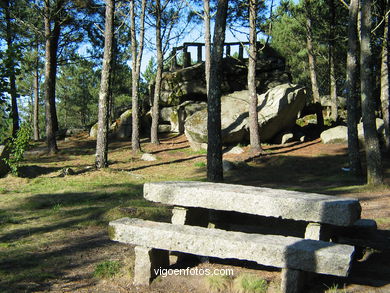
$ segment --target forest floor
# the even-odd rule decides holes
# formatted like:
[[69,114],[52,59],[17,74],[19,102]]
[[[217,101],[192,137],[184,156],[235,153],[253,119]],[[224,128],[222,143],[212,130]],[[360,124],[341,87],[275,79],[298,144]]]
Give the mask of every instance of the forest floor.
[[[151,145],[146,139],[142,143],[143,151],[154,154],[158,160],[151,162],[141,161],[141,154],[133,155],[129,141],[116,141],[109,144],[109,168],[98,172],[92,168],[94,162],[95,142],[84,134],[59,142],[59,153],[55,155],[46,155],[43,143],[37,143],[27,154],[19,177],[10,175],[0,180],[0,292],[207,292],[211,292],[212,288],[219,288],[221,292],[234,292],[232,278],[221,280],[199,276],[178,276],[158,277],[149,288],[132,286],[132,269],[134,262],[133,247],[110,241],[107,234],[107,223],[111,220],[126,216],[169,222],[171,210],[167,207],[145,201],[142,196],[142,187],[144,182],[168,180],[206,180],[206,155],[204,151],[191,151],[184,135],[164,138],[159,146]],[[225,173],[225,182],[239,184],[322,193],[342,197],[352,197],[360,199],[362,207],[362,217],[376,220],[382,237],[390,242],[390,158],[385,158],[385,186],[366,186],[341,169],[347,165],[346,144],[323,145],[318,139],[310,142],[281,145],[264,145],[265,153],[256,157],[251,156],[247,147],[242,148],[246,151],[241,155],[224,154],[224,159],[239,162],[234,169]],[[390,292],[390,251],[385,249],[367,249],[362,259],[354,265],[350,278],[341,278],[318,276],[309,282],[305,292]],[[197,268],[233,268],[235,276],[245,273],[251,273],[267,281],[269,287],[267,292],[278,292],[280,281],[280,270],[244,264],[210,263],[200,263]],[[65,169],[73,175],[66,175]]]

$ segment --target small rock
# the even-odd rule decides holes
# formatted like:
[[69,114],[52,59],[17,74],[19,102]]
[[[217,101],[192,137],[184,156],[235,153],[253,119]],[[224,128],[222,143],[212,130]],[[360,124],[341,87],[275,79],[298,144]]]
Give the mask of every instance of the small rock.
[[291,133],[287,133],[283,135],[281,139],[281,144],[285,144],[293,141],[294,135]]
[[332,128],[331,128],[322,132],[321,135],[321,139],[324,144],[341,143],[347,143],[348,139],[347,128],[346,126],[337,126]]
[[222,163],[223,171],[225,172],[229,171],[235,168],[235,164],[232,162],[225,160],[224,159]]
[[169,124],[161,124],[159,125],[158,126],[158,133],[170,133],[171,131],[171,125]]
[[241,147],[237,146],[234,147],[225,153],[228,154],[240,154],[244,153],[244,151]]
[[75,175],[75,171],[73,169],[69,168],[63,168],[60,172],[59,177],[64,177],[70,175]]
[[148,161],[155,161],[158,159],[153,155],[148,153],[144,153],[141,157],[141,160]]

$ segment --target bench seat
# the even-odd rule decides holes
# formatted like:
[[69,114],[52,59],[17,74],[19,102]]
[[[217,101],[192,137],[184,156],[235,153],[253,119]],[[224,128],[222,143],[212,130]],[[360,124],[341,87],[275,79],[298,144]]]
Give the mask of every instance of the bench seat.
[[132,218],[123,218],[118,220],[110,222],[110,236],[113,240],[128,244],[149,248],[181,252],[198,255],[229,259],[237,259],[253,261],[259,264],[273,267],[294,269],[311,272],[340,276],[347,276],[354,251],[353,246],[299,238],[274,235],[251,234],[192,226],[155,222]]

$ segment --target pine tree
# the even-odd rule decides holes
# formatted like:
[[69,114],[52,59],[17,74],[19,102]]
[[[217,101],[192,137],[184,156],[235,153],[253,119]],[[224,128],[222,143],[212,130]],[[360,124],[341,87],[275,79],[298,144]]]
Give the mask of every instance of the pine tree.
[[104,33],[104,50],[103,63],[99,96],[98,130],[97,137],[95,167],[99,169],[108,167],[108,141],[109,105],[110,83],[112,56],[114,33],[114,22],[115,0],[106,0],[105,28]]

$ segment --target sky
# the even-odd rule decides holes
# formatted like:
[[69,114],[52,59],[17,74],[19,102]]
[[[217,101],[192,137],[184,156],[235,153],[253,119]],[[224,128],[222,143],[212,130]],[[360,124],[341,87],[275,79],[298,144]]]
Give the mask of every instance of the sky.
[[[199,24],[197,27],[182,40],[180,45],[185,42],[199,42],[204,43],[203,32],[203,24]],[[248,36],[244,33],[233,32],[228,28],[226,28],[225,42],[244,42],[248,41]],[[151,57],[157,58],[155,57],[156,51],[151,51],[145,50],[144,53],[141,68],[141,72],[143,72],[147,66]],[[197,56],[196,47],[191,47],[187,50],[191,53],[192,60],[196,60]],[[273,0],[273,9],[275,10],[279,4],[281,0]],[[233,46],[231,49],[231,55],[238,51],[238,46]],[[271,0],[267,0],[267,5],[270,5]],[[204,48],[202,55],[204,61],[205,52],[204,54]],[[210,31],[213,33],[213,23]],[[247,57],[245,50],[244,51],[244,57]],[[294,0],[295,3],[299,0]]]

